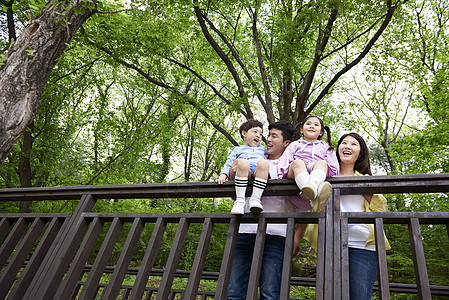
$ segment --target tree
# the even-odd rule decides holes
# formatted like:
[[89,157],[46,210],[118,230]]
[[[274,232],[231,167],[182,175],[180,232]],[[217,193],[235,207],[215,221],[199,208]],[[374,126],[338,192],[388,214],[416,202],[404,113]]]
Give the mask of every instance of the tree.
[[[118,63],[133,70],[153,84],[168,91],[179,102],[192,106],[234,145],[239,144],[229,132],[233,132],[235,127],[227,128],[226,118],[236,118],[236,112],[245,119],[259,117],[263,111],[262,118],[271,123],[279,119],[289,120],[297,124],[315,109],[320,102],[327,96],[337,81],[366,56],[387,27],[398,7],[402,5],[403,1],[389,1],[373,6],[371,1],[364,3],[349,1],[328,2],[312,1],[306,3],[293,1],[277,2],[193,1],[182,1],[173,6],[164,3],[148,5],[125,16],[114,16],[115,20],[98,20],[100,26],[86,30],[86,37]],[[148,18],[148,10],[152,15],[156,18]]]
[[31,20],[28,25],[15,42],[11,45],[0,69],[0,162],[4,161],[10,151],[32,120],[37,110],[43,89],[52,70],[71,39],[82,23],[92,15],[96,6],[96,1],[87,2],[82,0],[69,1],[48,2],[37,17]]

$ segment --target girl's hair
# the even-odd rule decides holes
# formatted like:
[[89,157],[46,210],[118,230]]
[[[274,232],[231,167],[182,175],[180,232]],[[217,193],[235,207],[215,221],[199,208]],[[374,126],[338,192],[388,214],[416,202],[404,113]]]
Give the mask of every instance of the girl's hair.
[[355,138],[358,142],[360,146],[360,152],[359,156],[356,161],[354,166],[354,170],[359,172],[363,174],[367,174],[372,175],[369,158],[369,151],[366,143],[362,137],[358,134],[353,132],[342,135],[340,138],[337,145],[337,157],[339,164],[340,162],[340,158],[339,156],[338,149],[343,140],[348,136]]
[[[331,132],[329,127],[324,125],[324,124],[321,118],[317,116],[313,115],[309,115],[311,116],[306,117],[303,121],[299,123],[297,127],[302,128],[309,118],[316,118],[319,120],[321,127],[322,130],[326,132],[327,137],[326,141],[330,147],[328,148],[333,150],[333,147],[331,139]],[[321,139],[323,135],[321,135],[317,138],[320,139]]]

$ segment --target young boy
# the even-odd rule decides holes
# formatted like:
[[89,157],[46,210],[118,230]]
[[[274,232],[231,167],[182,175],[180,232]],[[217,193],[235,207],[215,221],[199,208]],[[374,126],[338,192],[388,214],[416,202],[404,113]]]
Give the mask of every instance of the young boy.
[[[228,179],[234,179],[236,192],[236,199],[230,214],[244,214],[246,188],[248,183],[248,179],[254,177],[253,188],[253,192],[249,202],[251,213],[260,213],[263,209],[260,199],[266,185],[268,177],[269,164],[265,157],[266,153],[266,148],[260,145],[262,139],[263,127],[262,123],[257,120],[248,120],[241,125],[239,129],[240,134],[244,142],[244,145],[234,147],[225,164],[220,173],[219,178],[215,181],[219,184],[223,184]],[[236,165],[235,178],[231,168],[232,164]]]

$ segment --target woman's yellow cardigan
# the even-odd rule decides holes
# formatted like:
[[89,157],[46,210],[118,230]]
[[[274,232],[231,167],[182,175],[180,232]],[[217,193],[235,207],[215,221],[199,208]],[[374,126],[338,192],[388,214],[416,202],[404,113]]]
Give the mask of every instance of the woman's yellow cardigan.
[[[387,200],[383,195],[379,194],[374,194],[369,203],[365,198],[365,212],[383,212],[387,211]],[[304,234],[304,238],[309,242],[311,246],[315,251],[317,250],[318,228],[318,224],[309,224],[306,229]],[[366,246],[375,244],[374,228],[373,224],[367,224],[370,231],[370,234],[366,243]],[[389,242],[385,236],[385,245],[387,251],[391,249]],[[364,176],[364,175],[356,171],[354,176]]]

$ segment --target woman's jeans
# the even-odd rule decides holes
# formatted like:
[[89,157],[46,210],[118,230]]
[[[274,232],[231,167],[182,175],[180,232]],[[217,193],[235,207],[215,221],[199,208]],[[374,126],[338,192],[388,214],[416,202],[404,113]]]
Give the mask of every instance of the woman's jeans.
[[353,248],[349,248],[349,280],[350,300],[370,300],[371,298],[374,282],[376,278],[377,274],[377,258],[376,251],[372,251],[368,250]]
[[[282,270],[285,242],[285,238],[280,236],[270,235],[266,235],[260,278],[260,299],[279,299]],[[227,299],[246,299],[249,278],[256,234],[238,234],[228,289]]]

